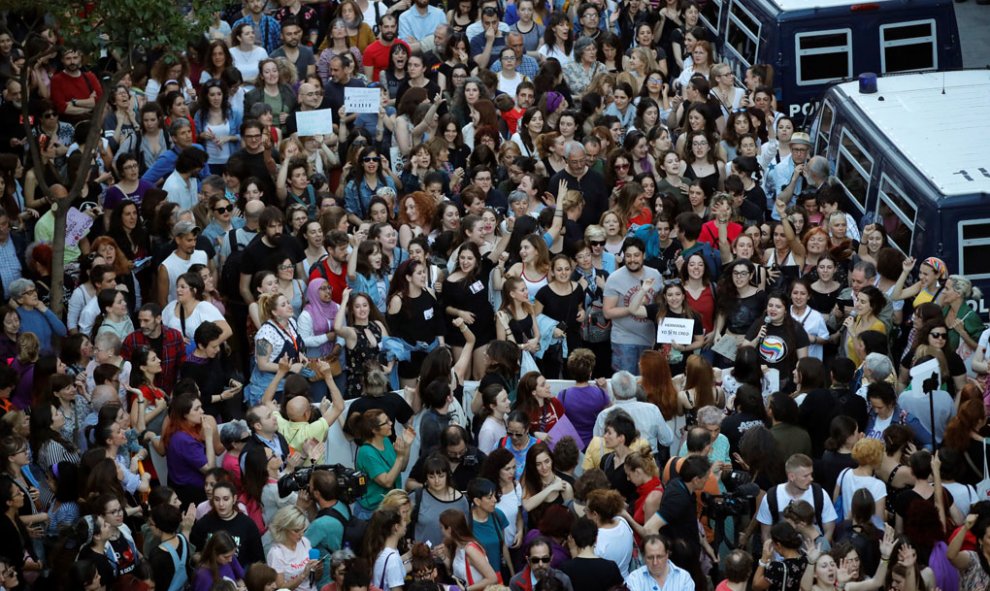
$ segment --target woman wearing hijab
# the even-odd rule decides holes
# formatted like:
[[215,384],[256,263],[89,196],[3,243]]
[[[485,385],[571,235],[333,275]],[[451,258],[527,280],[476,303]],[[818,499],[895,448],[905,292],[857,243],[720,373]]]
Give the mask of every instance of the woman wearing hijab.
[[[299,331],[306,348],[306,357],[311,360],[325,359],[330,362],[339,381],[337,386],[343,389],[339,360],[340,347],[336,343],[336,334],[333,330],[334,320],[340,309],[339,305],[332,301],[332,287],[324,278],[316,278],[309,282],[306,294],[307,304],[299,315],[298,322]],[[319,380],[310,385],[316,391],[312,393],[318,400],[326,395],[326,384]],[[327,357],[339,359],[336,363]]]

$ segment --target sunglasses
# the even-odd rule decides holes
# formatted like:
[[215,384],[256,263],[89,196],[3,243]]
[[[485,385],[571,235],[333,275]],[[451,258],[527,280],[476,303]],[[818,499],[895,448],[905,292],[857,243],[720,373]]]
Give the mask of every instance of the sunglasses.
[[233,205],[229,205],[227,206],[214,208],[214,211],[221,214],[231,212],[233,211]]
[[929,336],[939,339],[943,339],[947,338],[947,333],[945,332],[931,332],[930,331]]
[[590,241],[589,244],[594,247],[596,246],[599,247],[604,246],[606,242],[604,241]]
[[538,557],[532,556],[528,559],[531,564],[538,564],[542,563],[545,564],[549,564],[552,560],[550,556],[544,556]]
[[368,156],[370,157],[366,157],[362,158],[362,162],[366,163],[373,162],[379,162],[380,158],[381,157],[373,156]]

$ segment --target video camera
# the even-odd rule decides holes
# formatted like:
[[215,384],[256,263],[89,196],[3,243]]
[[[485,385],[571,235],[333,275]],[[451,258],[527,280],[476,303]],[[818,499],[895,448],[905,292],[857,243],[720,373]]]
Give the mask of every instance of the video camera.
[[725,487],[726,492],[720,495],[714,495],[707,493],[702,493],[703,509],[703,514],[715,520],[722,520],[726,517],[748,515],[752,512],[752,501],[759,495],[759,487],[752,480],[752,476],[747,471],[733,470],[722,476],[722,482]]
[[346,467],[340,464],[318,465],[297,470],[280,478],[277,483],[279,496],[284,497],[303,488],[308,487],[312,473],[317,470],[330,471],[335,475],[338,493],[338,500],[348,504],[352,503],[365,493],[367,486],[367,477],[363,472]]

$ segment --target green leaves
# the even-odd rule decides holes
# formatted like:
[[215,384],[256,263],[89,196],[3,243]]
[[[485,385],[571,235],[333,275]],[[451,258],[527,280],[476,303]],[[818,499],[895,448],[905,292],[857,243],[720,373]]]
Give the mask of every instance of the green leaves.
[[[88,12],[77,0],[47,0],[46,8],[58,21],[62,36],[94,57],[100,52],[107,51],[125,65],[134,54],[141,55],[163,50],[183,50],[187,40],[205,28],[205,24],[212,20],[213,13],[221,10],[224,0],[103,0],[90,4]],[[15,8],[35,5],[34,0],[4,0]],[[89,63],[97,63],[92,58]]]

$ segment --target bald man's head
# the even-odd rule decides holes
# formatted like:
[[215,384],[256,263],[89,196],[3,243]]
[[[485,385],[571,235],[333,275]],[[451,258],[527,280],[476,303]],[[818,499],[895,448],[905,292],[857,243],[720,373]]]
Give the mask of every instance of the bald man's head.
[[299,96],[298,96],[300,104],[307,109],[313,110],[319,107],[321,101],[321,97],[319,93],[319,89],[313,84],[303,82],[299,88]]
[[286,402],[286,410],[289,420],[295,422],[303,422],[307,421],[309,417],[309,413],[312,408],[307,396],[296,396]]

